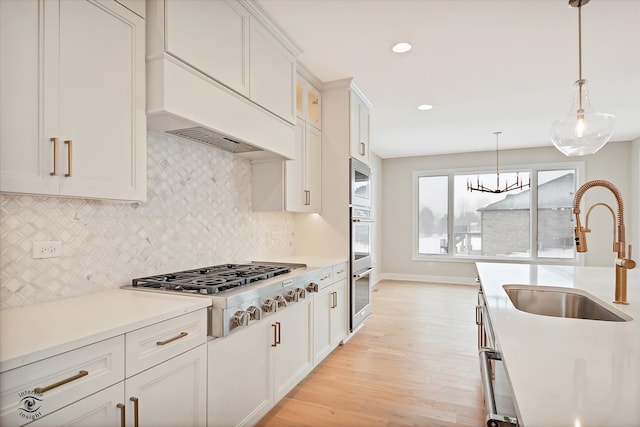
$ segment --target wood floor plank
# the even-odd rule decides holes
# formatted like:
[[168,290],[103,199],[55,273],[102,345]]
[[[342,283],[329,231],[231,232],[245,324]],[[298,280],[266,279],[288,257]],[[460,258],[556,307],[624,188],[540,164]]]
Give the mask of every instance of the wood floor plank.
[[394,281],[383,281],[374,288],[372,301],[373,313],[360,330],[344,345],[339,347],[331,354],[259,422],[258,427],[392,426],[482,426],[484,421],[482,396],[477,351],[477,331],[475,323],[476,288],[468,286]]

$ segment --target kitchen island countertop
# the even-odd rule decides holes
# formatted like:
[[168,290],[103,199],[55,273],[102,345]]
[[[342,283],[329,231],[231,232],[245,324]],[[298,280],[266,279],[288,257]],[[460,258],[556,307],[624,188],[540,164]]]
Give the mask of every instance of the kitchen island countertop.
[[16,368],[54,355],[90,344],[206,307],[211,305],[211,299],[191,296],[164,295],[156,293],[115,289],[59,300],[0,311],[0,372]]
[[[500,349],[514,397],[520,425],[527,427],[558,426],[584,427],[589,426],[640,426],[640,270],[631,270],[628,274],[628,305],[613,304],[615,283],[614,268],[494,263],[476,263],[496,340]],[[633,320],[625,322],[614,322],[552,317],[526,313],[515,308],[502,286],[510,284],[518,284],[575,288],[587,292],[614,309],[630,316]]]

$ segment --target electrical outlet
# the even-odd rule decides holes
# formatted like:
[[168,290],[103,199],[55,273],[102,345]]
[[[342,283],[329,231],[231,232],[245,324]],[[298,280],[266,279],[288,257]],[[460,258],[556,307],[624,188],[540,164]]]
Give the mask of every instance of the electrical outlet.
[[52,258],[61,256],[61,241],[33,241],[33,250],[32,254],[34,259],[45,258]]

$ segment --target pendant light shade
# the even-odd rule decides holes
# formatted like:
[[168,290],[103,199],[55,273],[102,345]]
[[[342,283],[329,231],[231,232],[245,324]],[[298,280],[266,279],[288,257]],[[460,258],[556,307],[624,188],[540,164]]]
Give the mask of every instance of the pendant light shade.
[[579,80],[574,83],[574,96],[571,108],[565,117],[552,123],[550,135],[554,146],[566,156],[577,156],[595,153],[607,143],[611,137],[614,125],[614,115],[606,113],[599,113],[594,111],[590,104],[586,80]]
[[552,123],[550,134],[551,139],[555,147],[564,154],[568,156],[577,156],[595,153],[607,143],[612,135],[614,124],[614,115],[606,113],[595,112],[591,106],[588,93],[587,82],[582,76],[582,48],[581,25],[581,7],[589,2],[589,0],[569,0],[569,5],[578,8],[578,44],[579,78],[574,84],[574,91],[573,103],[569,112],[565,117]]

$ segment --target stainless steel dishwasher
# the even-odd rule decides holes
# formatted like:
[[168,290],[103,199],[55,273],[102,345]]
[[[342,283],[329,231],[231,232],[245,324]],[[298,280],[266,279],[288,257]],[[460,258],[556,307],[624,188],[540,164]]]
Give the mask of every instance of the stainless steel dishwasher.
[[480,366],[485,408],[485,418],[487,427],[519,426],[511,391],[499,348],[496,341],[487,307],[487,303],[478,278],[479,291],[478,296],[478,304],[476,308],[476,323],[478,327],[478,343]]

